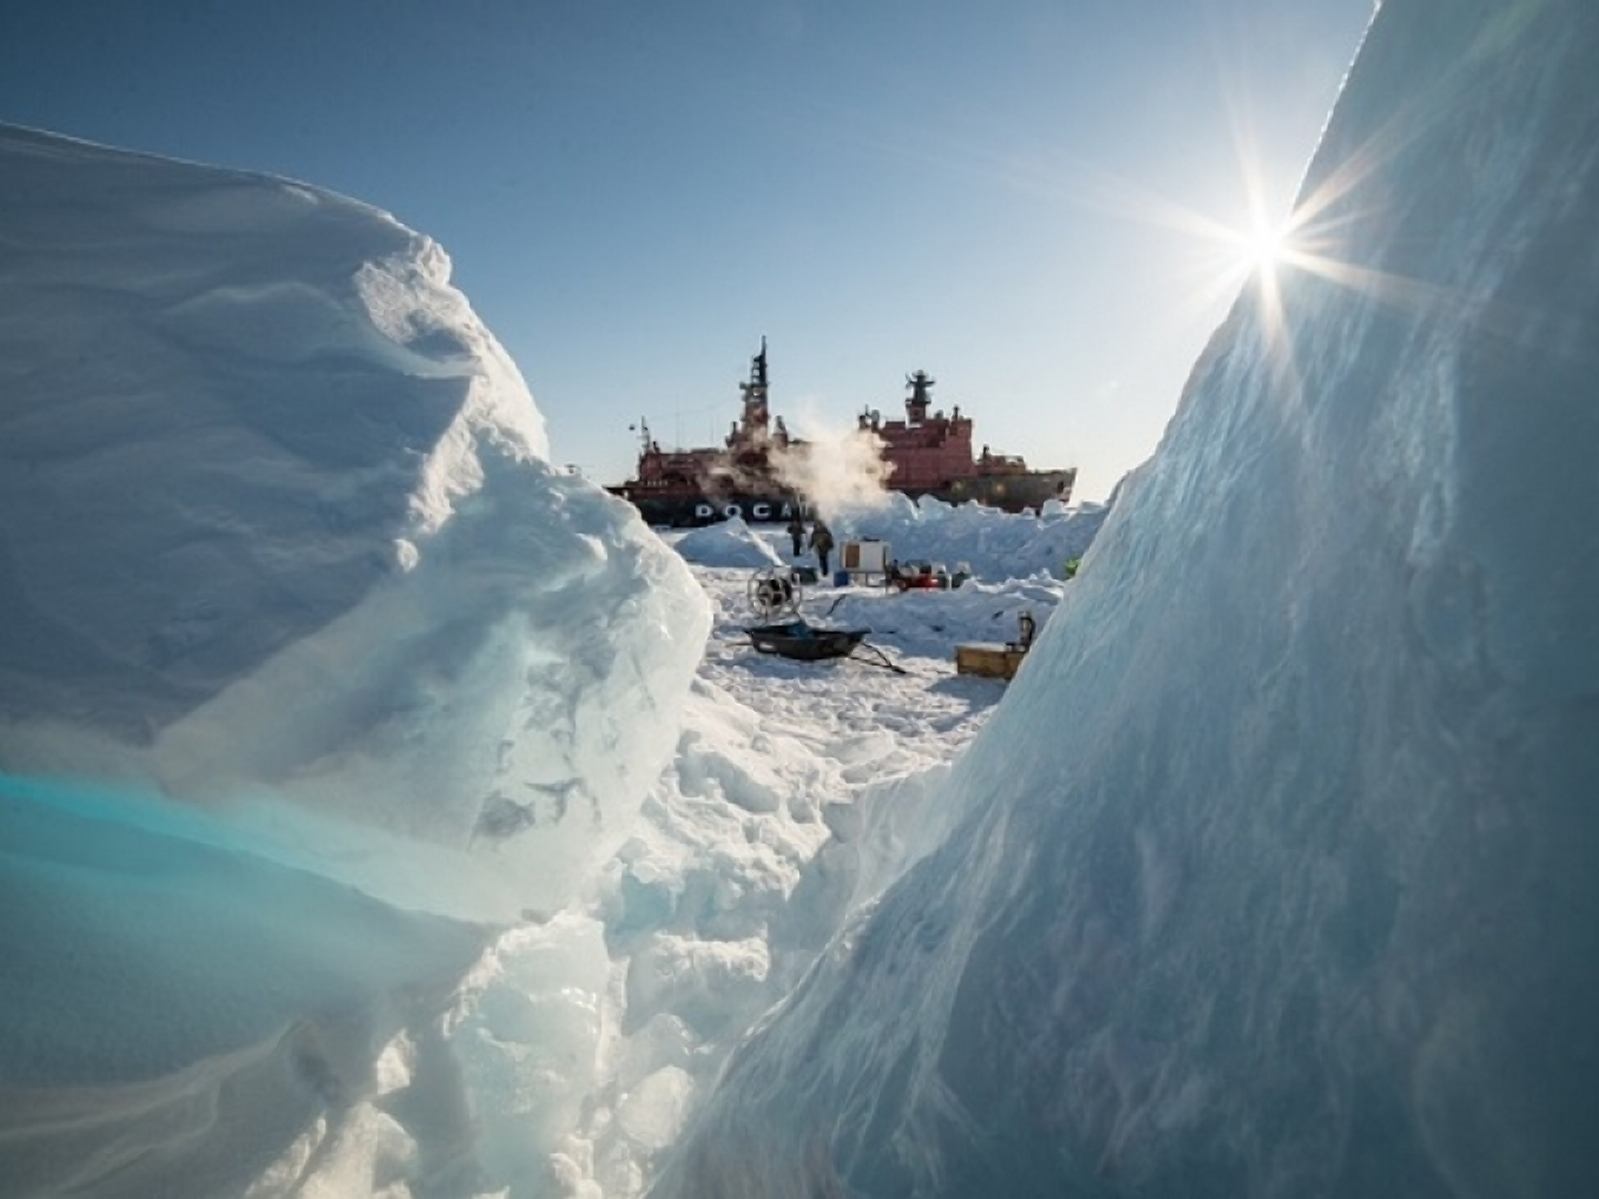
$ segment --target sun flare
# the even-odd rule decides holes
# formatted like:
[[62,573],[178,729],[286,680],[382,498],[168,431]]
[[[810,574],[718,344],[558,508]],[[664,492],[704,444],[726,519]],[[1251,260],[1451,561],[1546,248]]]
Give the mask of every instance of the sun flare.
[[1287,224],[1273,224],[1257,218],[1252,228],[1239,235],[1240,251],[1246,269],[1253,272],[1274,268],[1288,259],[1292,248],[1291,230]]

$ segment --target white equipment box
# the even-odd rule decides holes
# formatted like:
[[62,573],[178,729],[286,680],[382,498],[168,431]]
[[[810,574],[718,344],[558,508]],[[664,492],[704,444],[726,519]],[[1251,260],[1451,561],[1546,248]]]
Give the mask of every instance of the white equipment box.
[[871,575],[880,575],[886,578],[889,546],[886,541],[871,539],[844,542],[842,549],[841,567],[852,577],[865,576],[869,582]]

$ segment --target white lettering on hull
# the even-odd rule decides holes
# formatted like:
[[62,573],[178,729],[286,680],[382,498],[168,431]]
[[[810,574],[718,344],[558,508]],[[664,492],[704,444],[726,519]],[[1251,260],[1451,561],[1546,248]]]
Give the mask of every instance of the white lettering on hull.
[[758,521],[787,520],[794,512],[794,506],[788,502],[775,505],[765,501],[756,501],[749,503],[747,517],[744,504],[737,502],[727,502],[719,509],[708,501],[702,500],[693,505],[693,514],[695,522],[706,523],[719,519],[743,518]]

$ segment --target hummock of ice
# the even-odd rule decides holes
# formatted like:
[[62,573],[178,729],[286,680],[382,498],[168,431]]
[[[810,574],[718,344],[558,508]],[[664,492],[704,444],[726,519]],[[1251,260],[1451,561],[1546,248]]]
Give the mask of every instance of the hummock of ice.
[[376,209],[286,180],[182,164],[0,126],[0,800],[0,958],[0,1132],[7,1184],[98,1195],[229,1194],[213,1172],[350,1191],[337,1178],[448,1177],[467,1141],[461,1069],[490,1070],[516,1053],[515,1040],[447,1046],[439,1008],[497,925],[562,910],[620,842],[670,753],[711,614],[689,572],[620,501],[546,466],[543,424],[517,371],[451,285],[445,253]]
[[[1110,508],[1094,503],[1071,508],[1051,499],[1037,512],[1005,514],[972,501],[956,506],[926,496],[914,501],[898,493],[884,493],[874,505],[845,506],[831,519],[837,546],[851,540],[875,540],[887,543],[894,562],[925,561],[942,564],[952,573],[964,565],[973,577],[997,582],[1039,574],[1060,577],[1067,562],[1086,553]],[[792,546],[787,534],[762,537],[736,517],[678,536],[673,545],[685,560],[699,566],[719,568],[779,566],[790,559]],[[799,563],[813,563],[814,555],[803,543]],[[841,548],[832,561],[841,562]]]
[[964,821],[827,954],[767,1027],[737,1054],[653,1194],[702,1198],[758,1195],[1579,1196],[1595,1193],[1590,1093],[1599,1065],[1599,803],[1599,468],[1599,8],[1580,0],[1515,5],[1389,0],[1376,17],[1301,192],[1310,261],[1251,286],[1203,357],[1157,456],[1130,481],[1027,667],[954,772],[941,800],[965,810]]
[[768,541],[755,534],[741,518],[734,517],[682,535],[675,543],[676,550],[686,561],[702,566],[722,568],[749,567],[762,568],[781,564],[781,560]]
[[921,560],[944,564],[951,572],[964,565],[974,577],[995,582],[1042,573],[1059,577],[1068,561],[1082,556],[1093,541],[1110,507],[1089,502],[1072,508],[1051,498],[1038,510],[1002,516],[972,500],[955,506],[925,496],[916,501],[892,492],[873,508],[847,510],[835,520],[833,528],[839,540],[871,538],[888,542],[890,556],[897,561]]

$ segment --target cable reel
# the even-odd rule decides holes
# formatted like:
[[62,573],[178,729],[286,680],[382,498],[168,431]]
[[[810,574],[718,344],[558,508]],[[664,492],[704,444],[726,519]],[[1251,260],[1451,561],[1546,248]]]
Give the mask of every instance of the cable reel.
[[763,621],[770,622],[782,616],[797,615],[802,598],[802,585],[791,569],[784,567],[765,567],[750,576],[747,589],[748,601],[756,616]]

